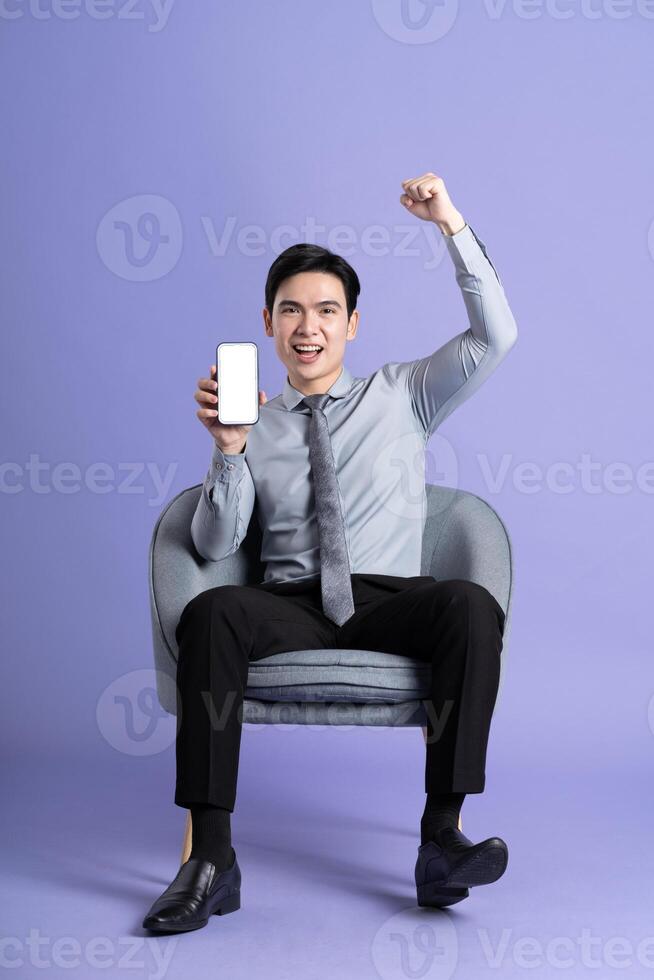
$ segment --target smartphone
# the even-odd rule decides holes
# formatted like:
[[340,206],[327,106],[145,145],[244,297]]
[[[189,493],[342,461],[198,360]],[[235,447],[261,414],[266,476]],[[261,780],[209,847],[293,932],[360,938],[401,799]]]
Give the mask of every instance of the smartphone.
[[249,425],[258,422],[259,416],[258,349],[254,342],[225,342],[218,344],[216,352],[216,362],[218,406],[218,421],[223,424]]

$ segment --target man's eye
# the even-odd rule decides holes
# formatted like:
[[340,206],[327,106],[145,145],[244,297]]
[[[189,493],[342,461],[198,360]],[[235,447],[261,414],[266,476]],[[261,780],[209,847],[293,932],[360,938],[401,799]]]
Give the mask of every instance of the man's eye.
[[332,312],[337,312],[332,308],[324,308],[323,312],[327,311],[325,310],[330,310]]

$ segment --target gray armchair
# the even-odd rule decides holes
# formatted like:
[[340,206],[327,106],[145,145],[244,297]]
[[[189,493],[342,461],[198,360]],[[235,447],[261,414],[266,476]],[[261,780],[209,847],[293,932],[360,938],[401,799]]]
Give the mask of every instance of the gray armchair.
[[[421,726],[425,735],[427,718],[422,701],[429,693],[430,665],[400,655],[364,650],[320,649],[278,653],[250,664],[243,708],[243,722],[257,723]],[[165,710],[176,715],[176,679],[177,647],[174,631],[184,606],[196,595],[215,586],[263,581],[264,567],[260,560],[261,533],[255,509],[245,538],[237,552],[218,562],[205,561],[196,552],[190,536],[191,521],[201,490],[200,484],[182,491],[165,506],[154,527],[149,552],[149,586],[158,699]],[[421,574],[437,579],[462,578],[482,584],[492,593],[506,614],[500,684],[505,663],[510,620],[513,570],[509,534],[497,513],[486,501],[470,492],[426,484],[428,512],[424,531]],[[190,812],[181,856],[183,862],[190,852]]]

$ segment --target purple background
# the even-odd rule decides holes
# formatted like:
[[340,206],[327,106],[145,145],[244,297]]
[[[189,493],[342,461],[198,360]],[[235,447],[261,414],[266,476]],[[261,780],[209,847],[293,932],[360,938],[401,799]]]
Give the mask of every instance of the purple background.
[[[4,630],[5,873],[11,900],[3,918],[6,962],[22,956],[24,976],[42,976],[27,948],[31,928],[51,938],[40,950],[51,976],[120,976],[131,941],[138,976],[157,976],[153,949],[172,957],[159,975],[302,977],[517,976],[561,976],[559,958],[569,957],[573,975],[652,976],[650,788],[654,742],[650,558],[654,481],[651,446],[652,170],[651,106],[654,5],[610,2],[436,4],[424,30],[402,28],[398,2],[173,3],[166,18],[139,0],[129,15],[123,0],[100,8],[6,2],[0,21],[3,85],[3,489],[6,616]],[[462,827],[475,841],[499,833],[512,853],[506,875],[445,914],[416,909],[413,873],[423,801],[421,730],[314,729],[245,726],[233,837],[243,874],[243,909],[180,939],[146,937],[140,919],[177,870],[185,811],[173,805],[174,753],[169,719],[158,719],[155,740],[120,745],[124,711],[112,706],[113,686],[130,691],[130,671],[152,670],[146,555],[154,522],[167,499],[204,478],[211,442],[194,414],[193,391],[221,339],[257,341],[263,387],[270,398],[279,392],[286,374],[262,328],[263,284],[274,255],[304,233],[274,239],[284,225],[321,224],[315,240],[347,255],[362,279],[360,334],[346,351],[349,370],[366,376],[386,361],[423,357],[468,324],[439,231],[411,217],[399,203],[402,180],[430,171],[443,175],[453,201],[487,246],[502,278],[519,327],[519,342],[493,377],[445,422],[430,444],[429,479],[461,486],[488,499],[508,525],[516,560],[512,627],[489,747],[486,793],[466,798]],[[135,224],[145,210],[156,214],[163,237],[151,258]],[[92,937],[109,937],[108,969],[93,966],[84,949]],[[66,969],[53,946],[65,936],[80,944],[76,969]],[[571,492],[558,493],[546,473],[559,463],[572,466]],[[103,493],[84,484],[99,463],[109,465]],[[517,477],[527,462],[541,468],[528,493]],[[248,224],[260,228],[258,249],[236,241]],[[386,230],[387,245],[371,249],[365,236],[378,224]],[[590,490],[576,469],[587,455],[596,466]],[[351,228],[352,249],[326,236],[342,224]],[[32,456],[44,463],[39,490],[26,469]],[[146,465],[173,478],[159,495]],[[232,225],[234,233],[219,255],[210,243]],[[498,471],[503,457],[508,471],[497,488],[484,473]],[[590,931],[593,968],[578,939]],[[130,488],[123,486],[128,463],[140,467]],[[55,466],[76,465],[61,485]],[[147,725],[133,696],[136,729]],[[488,948],[503,944],[494,970]],[[429,8],[410,0],[415,20]],[[401,254],[407,231],[414,254]]]

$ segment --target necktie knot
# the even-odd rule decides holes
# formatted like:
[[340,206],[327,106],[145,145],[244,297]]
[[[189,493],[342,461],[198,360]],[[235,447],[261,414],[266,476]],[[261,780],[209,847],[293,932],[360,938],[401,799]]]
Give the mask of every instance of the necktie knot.
[[320,393],[306,396],[305,395],[303,401],[312,409],[317,408],[322,410],[324,406],[331,396],[327,393]]

